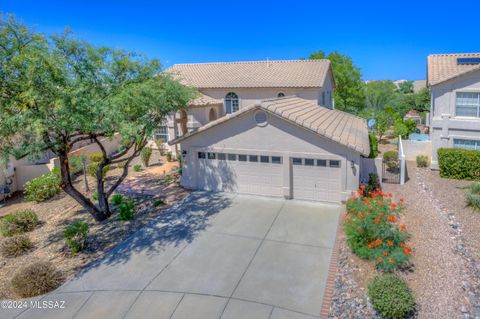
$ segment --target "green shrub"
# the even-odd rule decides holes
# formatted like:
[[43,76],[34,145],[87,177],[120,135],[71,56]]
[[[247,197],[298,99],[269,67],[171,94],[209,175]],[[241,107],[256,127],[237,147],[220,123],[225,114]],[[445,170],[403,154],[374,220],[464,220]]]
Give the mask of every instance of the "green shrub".
[[80,221],[76,221],[71,224],[65,228],[64,233],[64,239],[66,244],[72,253],[75,254],[84,249],[86,245],[86,241],[89,231],[89,227],[87,223]]
[[26,210],[22,210],[16,211],[7,215],[0,219],[0,233],[2,236],[9,237],[18,234],[20,234],[31,231],[40,223],[38,217],[34,211],[28,209]]
[[440,148],[438,151],[438,160],[440,171],[440,176],[447,178],[471,180],[480,180],[480,151],[476,150],[470,150],[447,148]]
[[3,257],[8,258],[17,257],[24,254],[28,251],[34,246],[28,237],[24,235],[18,235],[16,236],[10,237],[2,241],[0,248],[0,253]]
[[118,206],[119,210],[119,219],[123,221],[125,221],[132,220],[134,216],[135,210],[135,208],[134,203],[132,199],[126,199]]
[[39,261],[29,265],[17,271],[11,280],[12,291],[20,297],[25,298],[37,296],[51,291],[59,286],[63,280],[63,274],[50,262]]
[[403,199],[398,204],[391,201],[391,194],[385,194],[381,191],[375,191],[368,197],[362,197],[366,186],[362,185],[357,191],[358,197],[353,197],[347,201],[347,214],[344,225],[344,229],[348,244],[354,253],[360,257],[366,259],[374,259],[377,267],[383,270],[390,271],[408,264],[411,251],[411,248],[406,246],[405,243],[409,236],[403,224],[397,224],[399,215],[403,209]]
[[90,162],[96,162],[98,163],[102,161],[103,159],[103,154],[101,153],[93,153],[89,155]]
[[133,171],[136,172],[140,172],[142,170],[142,166],[139,164],[137,164],[133,166]]
[[149,166],[149,162],[152,154],[152,148],[148,147],[144,147],[141,152],[141,159],[144,166],[147,167]]
[[171,162],[173,158],[173,156],[172,152],[167,152],[166,154],[166,158],[168,162]]
[[369,158],[376,158],[378,155],[378,141],[376,135],[372,132],[370,132],[369,135],[370,147],[370,151]]
[[[90,162],[92,163],[88,164],[86,168],[87,170],[88,175],[96,179],[97,174],[97,170],[99,166],[100,163],[98,162]],[[103,169],[103,176],[104,178],[110,169],[110,165],[106,165]]]
[[425,155],[419,155],[416,157],[416,161],[417,167],[423,167],[421,168],[428,167],[428,157]]
[[38,177],[33,179],[29,181],[25,184],[25,199],[28,201],[42,202],[47,200],[51,198],[57,194],[61,191],[60,184],[60,179],[59,175],[53,172],[51,172]]
[[383,158],[384,162],[386,163],[388,170],[390,170],[391,171],[399,168],[398,153],[395,151],[388,151],[384,153]]
[[92,198],[94,201],[98,201],[99,196],[98,195],[98,191],[96,191],[92,193]]
[[83,161],[85,157],[85,155],[80,155],[78,156],[70,156],[69,158],[69,162],[70,174],[73,175],[79,173],[83,168]]
[[478,182],[471,184],[468,188],[468,192],[466,196],[466,203],[468,207],[472,207],[475,210],[480,210],[480,182]]
[[158,149],[161,156],[163,156],[165,153],[165,142],[164,140],[160,138],[161,139],[155,139],[155,143]]
[[112,195],[111,202],[113,205],[117,206],[121,204],[124,200],[124,199],[123,195],[117,193],[117,194]]
[[377,190],[381,190],[381,186],[378,175],[375,173],[369,173],[369,177],[368,182],[365,189],[364,196],[370,196],[370,193],[372,193],[376,191]]
[[392,319],[400,319],[405,318],[413,314],[415,310],[415,300],[406,282],[396,275],[392,274],[386,274],[375,277],[369,282],[368,289],[368,295],[375,310],[385,318]]

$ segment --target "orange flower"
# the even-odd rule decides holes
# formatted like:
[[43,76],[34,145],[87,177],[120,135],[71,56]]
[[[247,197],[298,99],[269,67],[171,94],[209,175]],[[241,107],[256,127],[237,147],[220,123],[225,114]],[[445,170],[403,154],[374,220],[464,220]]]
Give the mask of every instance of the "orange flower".
[[388,255],[387,252],[384,251],[383,254],[384,258],[385,257]]
[[383,201],[379,201],[378,205],[379,203],[379,206],[383,207],[384,206],[384,202]]
[[391,240],[387,240],[387,244],[390,248],[391,247],[393,246],[393,242]]
[[380,219],[379,218],[375,218],[374,221],[375,224],[379,224],[380,223]]
[[366,211],[365,216],[367,216],[368,218],[369,214],[368,211],[367,213]]
[[391,264],[395,263],[395,259],[392,257],[389,258],[389,263]]
[[409,247],[408,247],[404,249],[404,254],[408,256],[409,255],[411,250],[410,251]]
[[406,229],[406,225],[404,224],[400,224],[399,226],[401,231],[405,231]]
[[384,216],[384,213],[380,213],[379,216],[382,217]]
[[374,247],[375,247],[375,242],[372,242],[368,244],[368,248],[371,249]]
[[377,259],[377,262],[380,263],[383,261],[383,258],[379,256]]
[[369,210],[373,210],[373,207],[371,206],[368,207]]
[[351,209],[350,212],[353,214],[355,214],[355,209]]
[[390,206],[391,209],[394,210],[397,208],[397,204],[393,203],[391,203]]
[[364,217],[362,213],[360,212],[358,215],[359,220],[360,219],[363,219]]
[[379,246],[382,244],[382,239],[377,239],[375,242],[376,245]]
[[364,185],[360,185],[359,189],[360,188],[362,190],[364,190],[366,186]]
[[405,246],[404,242],[403,244],[402,242],[400,245],[401,248],[404,248]]
[[396,218],[395,215],[389,215],[387,218],[388,221],[392,222],[396,222]]

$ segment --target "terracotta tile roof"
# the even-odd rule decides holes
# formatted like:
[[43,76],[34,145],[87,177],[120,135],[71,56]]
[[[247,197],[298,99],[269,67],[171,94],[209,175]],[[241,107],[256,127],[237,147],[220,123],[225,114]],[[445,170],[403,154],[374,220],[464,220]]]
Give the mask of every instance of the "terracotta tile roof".
[[370,148],[367,125],[364,119],[360,118],[348,113],[319,106],[316,103],[293,96],[264,100],[259,105],[255,105],[241,109],[235,113],[229,114],[205,125],[196,130],[169,142],[171,144],[176,144],[192,136],[202,132],[258,108],[278,116],[317,134],[345,146],[358,152],[365,156],[369,156]]
[[480,53],[463,53],[461,54],[443,54],[429,55],[427,59],[427,80],[429,86],[435,85],[473,71],[480,70],[480,64],[457,64],[457,58],[480,58]]
[[206,63],[184,64],[176,64],[164,71],[171,74],[178,79],[184,84],[199,88],[231,88],[276,87],[280,88],[295,87],[323,87],[325,79],[330,68],[330,62],[327,60],[276,60],[272,61],[232,62]]
[[199,93],[201,94],[189,103],[190,106],[199,106],[214,105],[223,104],[223,100],[210,97],[201,93]]

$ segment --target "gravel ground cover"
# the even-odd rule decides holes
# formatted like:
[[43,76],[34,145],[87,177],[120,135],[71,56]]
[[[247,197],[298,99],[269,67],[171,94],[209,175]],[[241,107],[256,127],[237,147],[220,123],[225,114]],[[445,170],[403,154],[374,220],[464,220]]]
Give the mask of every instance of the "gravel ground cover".
[[[64,273],[66,279],[72,276],[80,269],[100,257],[117,244],[144,225],[153,219],[165,209],[186,196],[189,192],[179,187],[176,183],[166,184],[161,182],[161,176],[176,167],[170,163],[161,166],[158,159],[152,159],[152,166],[140,172],[133,172],[131,169],[129,175],[118,190],[134,199],[136,204],[136,212],[134,220],[127,222],[121,222],[114,214],[109,220],[99,223],[95,222],[91,216],[86,212],[70,197],[63,192],[49,201],[41,203],[23,202],[17,199],[7,206],[0,209],[0,216],[18,209],[32,208],[39,217],[42,224],[33,231],[25,234],[32,240],[35,247],[31,252],[16,258],[4,258],[0,256],[0,299],[14,299],[18,297],[10,289],[10,279],[19,268],[38,260],[51,261]],[[66,250],[63,237],[63,230],[66,225],[77,220],[86,221],[90,227],[87,249],[73,256]],[[76,184],[78,189],[83,190],[84,181],[82,177],[77,177]],[[117,168],[108,173],[107,179],[120,174],[121,170]],[[165,205],[156,207],[152,204],[159,199],[164,200]],[[89,180],[91,190],[95,190],[94,181]]]
[[[404,185],[384,184],[384,191],[393,193],[396,198],[405,197],[406,208],[400,222],[407,224],[407,230],[411,235],[409,243],[413,248],[412,267],[397,273],[406,279],[413,292],[417,302],[417,311],[414,318],[426,319],[437,318],[444,319],[462,318],[475,319],[480,318],[479,298],[480,294],[480,266],[478,262],[480,237],[480,214],[466,207],[464,199],[465,188],[471,182],[441,179],[438,172],[417,168],[415,163],[408,163],[409,181]],[[342,233],[339,255],[335,289],[331,312],[329,318],[378,318],[366,296],[368,280],[377,273],[370,264],[358,258],[349,250]]]

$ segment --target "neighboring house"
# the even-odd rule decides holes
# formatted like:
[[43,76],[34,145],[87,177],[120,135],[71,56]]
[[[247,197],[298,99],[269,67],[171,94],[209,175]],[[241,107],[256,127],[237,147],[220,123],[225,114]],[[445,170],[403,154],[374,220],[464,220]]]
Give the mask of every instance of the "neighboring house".
[[476,150],[480,150],[480,52],[471,54],[441,54],[428,56],[427,84],[431,89],[430,134],[433,149],[432,156],[432,169],[438,169],[437,150],[443,147],[452,147]]
[[[350,114],[333,109],[333,96],[334,81],[329,60],[301,61],[269,61],[175,65],[167,71],[173,73],[185,83],[197,87],[202,94],[180,118],[188,120],[170,119],[169,132],[179,133],[169,144],[178,146],[184,160],[181,184],[188,188],[272,196],[338,203],[345,200],[359,185],[361,157],[370,153],[367,125],[364,120]],[[181,127],[170,127],[177,122]]]
[[421,117],[418,113],[417,111],[412,109],[404,116],[404,120],[410,119],[411,120],[415,121],[417,125],[420,125],[422,121]]

